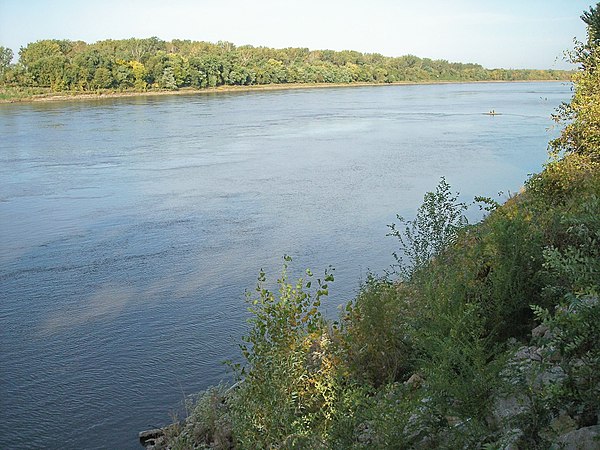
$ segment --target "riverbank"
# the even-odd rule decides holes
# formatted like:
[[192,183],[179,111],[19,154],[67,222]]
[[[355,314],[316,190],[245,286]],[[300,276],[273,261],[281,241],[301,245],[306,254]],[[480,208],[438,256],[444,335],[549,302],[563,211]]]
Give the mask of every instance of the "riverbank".
[[[297,281],[286,278],[289,258],[285,259],[277,295],[266,289],[265,273],[260,274],[255,295],[247,298],[252,317],[241,347],[246,362],[235,386],[219,385],[202,392],[187,404],[187,417],[165,427],[139,432],[139,442],[148,450],[183,448],[239,449],[244,448],[442,448],[597,449],[600,438],[600,406],[597,393],[600,386],[600,296],[600,254],[593,236],[600,234],[600,175],[597,146],[549,163],[541,173],[531,177],[522,192],[501,205],[491,199],[479,199],[489,213],[480,223],[469,226],[459,217],[465,209],[443,178],[434,192],[427,194],[414,220],[401,222],[390,234],[397,237],[406,260],[399,260],[403,281],[370,276],[353,300],[344,307],[339,322],[324,321],[317,310],[334,276],[328,273],[311,291],[310,273]],[[431,255],[432,242],[441,242],[445,247],[426,262],[422,255]]]
[[511,83],[566,82],[570,80],[468,80],[464,81],[423,81],[413,82],[407,81],[388,83],[371,83],[367,82],[345,83],[295,83],[240,86],[221,86],[213,88],[196,89],[192,88],[183,88],[176,90],[125,91],[103,90],[95,92],[51,92],[48,88],[48,92],[30,93],[12,89],[0,89],[0,104],[15,103],[47,102],[81,100],[99,100],[117,98],[166,96],[187,95],[200,95],[228,93],[305,89],[342,88],[348,87],[387,86],[430,85],[455,84]]
[[[566,125],[560,137],[549,143],[552,158],[541,173],[529,177],[523,191],[502,204],[491,198],[479,197],[475,201],[488,213],[480,223],[467,226],[466,209],[443,177],[434,192],[427,193],[413,220],[399,219],[388,234],[399,239],[398,278],[369,276],[335,322],[324,320],[318,309],[334,277],[328,273],[311,291],[311,272],[297,281],[286,278],[288,257],[278,280],[279,295],[268,290],[264,271],[259,276],[255,295],[248,296],[249,328],[240,345],[245,362],[237,374],[242,383],[234,390],[219,385],[200,394],[185,421],[140,434],[140,442],[149,450],[173,448],[442,448],[597,449],[600,438],[600,325],[600,249],[600,175],[598,65],[592,65],[574,80],[574,99],[555,116]],[[588,64],[587,53],[580,58]]]

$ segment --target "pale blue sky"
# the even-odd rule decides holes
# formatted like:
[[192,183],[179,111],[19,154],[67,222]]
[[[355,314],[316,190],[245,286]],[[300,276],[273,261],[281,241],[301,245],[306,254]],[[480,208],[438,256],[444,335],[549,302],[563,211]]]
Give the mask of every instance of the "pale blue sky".
[[226,0],[159,0],[77,0],[0,0],[0,45],[12,48],[16,55],[20,47],[37,40],[48,38],[79,40],[94,42],[101,39],[157,36],[165,41],[175,38],[210,41],[227,40],[239,45],[247,44],[274,47],[307,47],[313,49],[350,49],[393,56],[408,54],[460,62],[477,62],[489,68],[568,68],[562,60],[563,51],[573,48],[573,38],[584,39],[586,29],[579,15],[597,0],[360,0]]

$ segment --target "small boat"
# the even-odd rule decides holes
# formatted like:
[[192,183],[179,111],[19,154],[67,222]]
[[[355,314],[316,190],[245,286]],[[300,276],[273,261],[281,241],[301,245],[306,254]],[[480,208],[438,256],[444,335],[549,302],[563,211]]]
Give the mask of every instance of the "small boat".
[[500,115],[502,114],[494,111],[496,110],[491,110],[491,111],[483,113],[485,115],[495,116],[496,115]]

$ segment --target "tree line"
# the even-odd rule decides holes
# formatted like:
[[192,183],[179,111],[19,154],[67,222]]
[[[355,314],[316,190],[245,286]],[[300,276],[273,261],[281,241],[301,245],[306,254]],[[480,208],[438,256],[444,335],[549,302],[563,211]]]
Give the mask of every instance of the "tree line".
[[380,83],[434,81],[492,81],[569,79],[570,72],[555,70],[529,70],[487,69],[478,64],[451,62],[407,55],[399,57],[387,57],[377,53],[363,53],[356,51],[310,50],[306,48],[290,48],[278,49],[246,45],[239,46],[223,41],[214,43],[175,39],[169,42],[153,37],[143,39],[105,40],[90,44],[82,41],[60,40],[41,40],[20,48],[18,63],[12,64],[13,52],[9,49],[0,46],[0,83],[6,86],[50,88],[54,91],[94,91],[104,89],[145,91],[154,89],[207,88],[225,85],[238,86],[295,83]]

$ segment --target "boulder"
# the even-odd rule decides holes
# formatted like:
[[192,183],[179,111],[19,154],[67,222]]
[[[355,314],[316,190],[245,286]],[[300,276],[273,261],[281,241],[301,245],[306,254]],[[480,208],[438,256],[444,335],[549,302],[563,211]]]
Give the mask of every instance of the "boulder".
[[154,446],[158,438],[164,436],[164,429],[155,428],[157,429],[152,429],[139,432],[139,435],[138,435],[141,445],[145,447]]
[[418,389],[422,384],[424,380],[423,379],[418,373],[414,373],[404,384],[414,389]]
[[577,430],[571,431],[558,437],[552,445],[550,450],[598,450],[600,447],[600,425],[595,425],[589,427],[581,428]]
[[495,399],[491,417],[487,419],[491,425],[501,426],[514,418],[527,412],[530,406],[527,397],[523,396],[519,397],[515,396],[509,397],[500,397]]
[[542,387],[551,384],[556,384],[561,382],[565,380],[567,376],[563,369],[559,366],[551,366],[542,372],[536,377],[535,382],[535,387]]
[[541,324],[532,330],[532,337],[535,338],[544,338],[548,336],[550,331],[548,326],[545,324]]
[[555,417],[551,420],[550,427],[556,435],[558,434],[563,435],[569,433],[577,429],[577,424],[575,420],[568,414],[564,411],[560,411],[557,417]]
[[528,360],[540,362],[544,359],[543,358],[541,349],[535,346],[523,347],[519,348],[517,352],[515,353],[514,358],[517,361],[526,361]]

